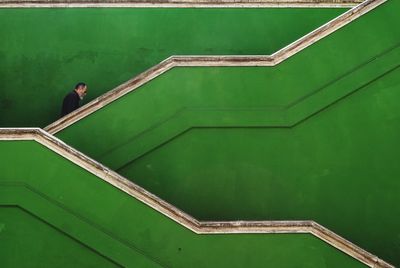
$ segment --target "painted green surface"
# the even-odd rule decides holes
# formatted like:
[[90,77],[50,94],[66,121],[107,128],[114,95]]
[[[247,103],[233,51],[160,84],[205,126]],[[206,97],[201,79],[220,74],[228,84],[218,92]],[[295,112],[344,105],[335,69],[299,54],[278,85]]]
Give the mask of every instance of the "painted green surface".
[[[37,221],[42,221],[62,231],[65,236],[69,236],[123,267],[301,267],[364,267],[364,265],[309,234],[261,234],[197,235],[128,195],[117,189],[34,141],[0,141],[0,161],[1,165],[0,186],[0,211],[2,227],[1,235],[12,236],[5,241],[19,241],[23,244],[30,245],[38,235],[42,241],[55,241],[56,247],[61,246],[60,237]],[[36,249],[35,261],[42,261],[45,265],[47,256],[54,258],[51,251],[44,249]],[[27,265],[24,259],[16,260],[12,254],[3,256],[0,260],[1,265],[10,260],[18,262],[18,268]],[[8,211],[3,206],[19,206],[33,216],[22,215],[20,210]],[[74,261],[79,261],[79,257],[88,253],[82,250],[82,245],[78,244],[75,248],[71,246],[71,251],[79,250]],[[87,262],[92,260],[96,262],[96,267],[105,267],[103,258],[96,259],[92,256]],[[71,267],[71,263],[65,261],[56,267]],[[28,235],[30,228],[35,228],[36,234]],[[88,267],[77,263],[76,267]],[[0,248],[9,245],[1,243]]]
[[305,219],[315,220],[389,262],[400,265],[400,209],[397,205],[400,201],[400,170],[398,166],[399,150],[400,114],[396,100],[400,98],[400,29],[392,26],[399,24],[400,1],[389,1],[380,7],[308,48],[276,67],[218,68],[176,68],[78,122],[57,134],[63,140],[131,179],[143,187],[198,218],[217,220],[248,219],[278,220]]
[[342,235],[351,241],[398,265],[400,264],[400,206],[400,167],[398,163],[400,158],[400,142],[398,137],[400,132],[400,112],[397,105],[400,94],[400,68],[387,76],[293,128],[196,128],[185,133],[161,147],[137,159],[133,163],[118,171],[150,191],[200,219],[220,220],[253,219],[285,220],[312,219]]
[[26,267],[120,267],[93,251],[72,238],[39,219],[35,216],[18,207],[6,206],[0,206],[0,226],[1,230],[0,235],[0,263],[2,268],[15,267],[23,268]]
[[0,126],[36,126],[43,127],[58,119],[62,99],[78,81],[85,81],[89,86],[89,93],[85,102],[93,99],[162,61],[172,55],[228,55],[271,54],[342,13],[346,9],[160,9],[97,9],[0,9]]

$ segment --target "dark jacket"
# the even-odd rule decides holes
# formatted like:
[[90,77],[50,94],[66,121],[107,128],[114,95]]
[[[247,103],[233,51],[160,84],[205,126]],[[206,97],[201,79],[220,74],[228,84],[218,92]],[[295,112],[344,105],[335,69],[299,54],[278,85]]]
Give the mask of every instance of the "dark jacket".
[[79,106],[80,98],[78,94],[75,90],[66,95],[65,98],[64,98],[62,107],[61,116],[64,116],[79,108]]

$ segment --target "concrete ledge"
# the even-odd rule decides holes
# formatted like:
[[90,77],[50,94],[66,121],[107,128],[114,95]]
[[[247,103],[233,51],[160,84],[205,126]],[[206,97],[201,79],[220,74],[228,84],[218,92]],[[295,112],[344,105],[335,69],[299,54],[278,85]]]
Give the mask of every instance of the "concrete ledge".
[[179,8],[188,8],[195,7],[199,8],[203,7],[224,8],[241,8],[245,7],[248,8],[277,7],[287,8],[302,7],[313,7],[320,8],[324,7],[331,8],[338,8],[353,7],[364,0],[246,0],[164,0],[88,0],[0,0],[0,8],[42,8],[46,7],[63,8],[82,7],[80,8],[101,7],[118,7],[133,8],[137,7],[160,8],[166,8],[170,7]]
[[306,233],[311,234],[370,267],[380,268],[395,267],[362,249],[317,223],[313,221],[241,221],[215,222],[201,222],[130,181],[113,171],[69,146],[57,138],[38,128],[0,128],[0,140],[32,140],[39,143],[110,184],[156,210],[166,216],[197,234],[226,234],[249,233]]
[[171,69],[175,67],[188,67],[199,66],[203,67],[224,66],[237,66],[241,67],[252,66],[258,66],[271,67],[279,64],[301,51],[348,24],[387,1],[388,0],[367,0],[322,26],[271,55],[259,56],[173,56],[167,59],[103,95],[97,98],[71,113],[56,121],[45,128],[46,131],[54,134],[103,107],[131,92]]

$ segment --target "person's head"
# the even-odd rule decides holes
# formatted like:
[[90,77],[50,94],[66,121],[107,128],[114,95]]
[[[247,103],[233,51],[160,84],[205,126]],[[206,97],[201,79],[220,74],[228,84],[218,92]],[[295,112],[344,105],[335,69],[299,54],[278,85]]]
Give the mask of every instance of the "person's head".
[[75,86],[75,91],[76,91],[80,98],[81,99],[85,98],[84,97],[87,93],[87,85],[85,83],[81,82],[79,83]]

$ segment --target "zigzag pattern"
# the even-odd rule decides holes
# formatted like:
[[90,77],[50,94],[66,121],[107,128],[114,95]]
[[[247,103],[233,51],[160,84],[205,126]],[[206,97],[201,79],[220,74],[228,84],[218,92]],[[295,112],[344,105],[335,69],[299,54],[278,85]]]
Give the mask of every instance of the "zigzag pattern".
[[[51,135],[60,131],[129,93],[175,67],[212,66],[276,66],[301,51],[387,1],[385,0],[368,0],[304,37],[270,56],[192,56],[184,57],[172,56],[156,66],[91,102],[78,110],[46,127],[47,132],[40,129],[0,129],[0,140],[33,140],[41,144],[103,180],[154,209],[197,234],[261,233],[305,233],[313,235],[363,263],[371,267],[393,267],[388,263],[365,251],[313,221],[253,221],[225,222],[203,222],[199,221],[106,167],[84,155]],[[263,125],[285,127],[293,127],[330,104],[350,94],[355,90],[397,69],[399,65],[397,60],[399,53],[399,44],[347,74],[353,78],[358,76],[362,77],[363,72],[367,72],[385,63],[385,71],[377,73],[375,77],[370,77],[371,81],[356,80],[351,88],[345,88],[326,103],[315,102],[319,94],[325,94],[321,91],[315,92],[299,100],[295,100],[284,107],[269,110],[270,118],[264,118],[255,124],[256,126]],[[181,118],[189,117],[192,125],[181,125],[160,139],[157,143],[161,143],[191,127],[204,125],[211,126],[214,122],[201,120],[193,123],[190,108],[176,114],[166,121],[187,121]],[[224,111],[216,110],[204,110],[203,114],[208,112],[221,113],[220,117],[224,117]],[[298,112],[301,106],[311,107],[307,112],[303,113]],[[138,157],[151,148],[146,148],[145,150],[137,153]],[[29,185],[18,185],[32,191]],[[343,83],[345,76],[334,83]],[[246,118],[243,122],[243,126],[248,126]],[[159,128],[166,127],[160,123]],[[45,6],[46,2],[39,4]],[[18,205],[16,201],[12,204]],[[8,7],[13,7],[11,3]],[[253,118],[254,114],[249,115]]]
[[269,56],[172,56],[159,64],[114,89],[87,104],[79,109],[47,126],[44,130],[54,134],[81,119],[127,94],[133,91],[171,69],[175,67],[234,66],[276,66],[291,57],[318,41],[341,28],[387,1],[387,0],[368,0],[322,26],[314,31],[284,48]]
[[[231,233],[240,234],[250,233],[269,234],[286,233],[290,234],[303,233],[308,233],[318,238],[370,267],[393,267],[393,266],[344,239],[336,234],[313,221],[249,221],[227,222],[201,222],[147,191],[106,167],[69,146],[60,140],[40,129],[36,128],[4,129],[0,129],[0,141],[23,141],[32,140],[39,143],[101,179],[128,194],[197,234],[227,234]],[[26,189],[35,192],[34,186],[23,183],[9,183],[7,184],[1,183],[3,187],[16,187],[21,186]],[[6,201],[13,205],[22,205],[13,201]],[[25,195],[30,195],[28,191]]]

